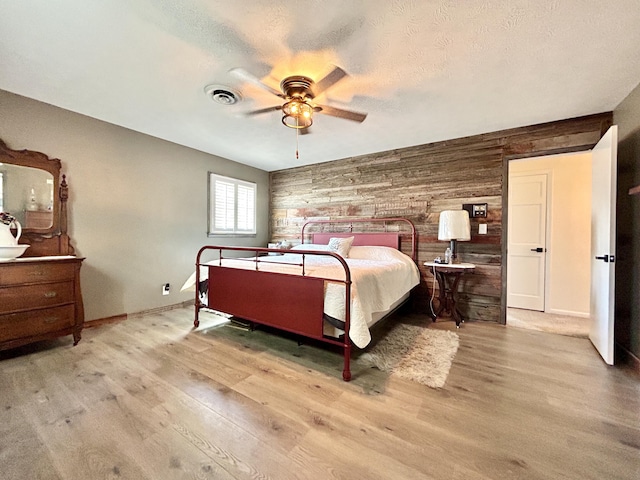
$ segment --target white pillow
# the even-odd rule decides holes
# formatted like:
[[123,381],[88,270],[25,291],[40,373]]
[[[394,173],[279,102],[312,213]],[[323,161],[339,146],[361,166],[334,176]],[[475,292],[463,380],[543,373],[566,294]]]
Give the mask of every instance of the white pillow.
[[354,238],[353,235],[352,237],[338,238],[330,238],[328,245],[330,250],[336,252],[344,258],[348,258],[349,254]]
[[349,258],[354,259],[389,261],[399,259],[410,259],[409,256],[392,247],[380,246],[353,246],[350,251]]
[[299,250],[320,251],[329,251],[330,249],[328,245],[320,244],[300,244],[291,248],[292,251]]

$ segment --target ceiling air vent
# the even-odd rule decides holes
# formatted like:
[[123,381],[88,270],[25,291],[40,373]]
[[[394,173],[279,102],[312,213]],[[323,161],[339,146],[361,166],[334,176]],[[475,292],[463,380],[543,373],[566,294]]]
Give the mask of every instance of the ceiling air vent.
[[235,91],[228,87],[221,85],[207,85],[204,90],[207,95],[211,97],[211,99],[217,103],[224,105],[233,105],[239,102],[242,98],[239,92]]

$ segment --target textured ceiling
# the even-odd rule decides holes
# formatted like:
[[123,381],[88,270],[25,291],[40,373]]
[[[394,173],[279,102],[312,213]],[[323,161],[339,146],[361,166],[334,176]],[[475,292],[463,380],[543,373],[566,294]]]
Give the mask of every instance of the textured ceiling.
[[[548,121],[613,110],[640,81],[640,0],[457,1],[327,0],[318,1],[244,0],[0,0],[0,88],[144,133],[270,171]],[[248,117],[243,112],[282,103],[277,97],[228,73],[231,68],[242,67],[277,89],[281,78],[291,74],[307,75],[317,80],[336,64],[351,74],[317,98],[318,103],[369,113],[361,124],[316,113],[311,134],[298,137],[300,158],[295,159],[296,133],[281,124],[279,111]],[[234,106],[217,105],[203,91],[208,84],[226,85],[241,92],[243,100]]]

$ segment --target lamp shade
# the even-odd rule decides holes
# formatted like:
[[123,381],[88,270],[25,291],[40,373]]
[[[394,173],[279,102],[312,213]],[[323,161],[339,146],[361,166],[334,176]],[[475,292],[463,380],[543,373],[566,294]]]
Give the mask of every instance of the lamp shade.
[[441,212],[439,218],[438,240],[451,241],[449,240],[470,241],[470,223],[468,210],[447,210]]

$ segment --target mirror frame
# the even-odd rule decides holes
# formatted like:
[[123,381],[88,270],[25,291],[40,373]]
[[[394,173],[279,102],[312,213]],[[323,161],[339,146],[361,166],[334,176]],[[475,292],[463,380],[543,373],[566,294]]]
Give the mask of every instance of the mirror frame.
[[54,196],[52,225],[45,229],[23,228],[21,236],[18,243],[31,245],[23,256],[28,257],[54,255],[74,255],[74,250],[70,243],[67,233],[67,223],[66,204],[68,197],[68,188],[65,175],[61,175],[61,163],[59,159],[51,158],[40,152],[28,150],[11,150],[0,138],[0,163],[29,167],[46,171],[52,175],[54,183],[53,188]]

